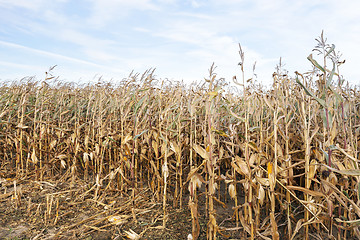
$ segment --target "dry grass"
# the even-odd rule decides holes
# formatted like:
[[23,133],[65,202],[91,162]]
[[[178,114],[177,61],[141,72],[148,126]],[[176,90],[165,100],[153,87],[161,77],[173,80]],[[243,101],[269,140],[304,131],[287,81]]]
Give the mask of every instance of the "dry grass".
[[[291,79],[279,64],[271,90],[265,90],[251,81],[238,83],[241,95],[233,91],[223,91],[226,87],[223,80],[217,78],[214,66],[211,67],[209,77],[203,85],[184,86],[180,83],[156,80],[151,70],[142,75],[132,74],[117,85],[102,83],[80,86],[59,82],[50,75],[41,83],[28,78],[18,83],[4,84],[0,87],[0,151],[1,186],[0,201],[9,203],[14,210],[26,205],[28,217],[36,217],[48,226],[57,224],[61,219],[58,213],[64,202],[62,195],[72,197],[74,202],[88,201],[107,208],[76,222],[58,229],[53,236],[58,236],[71,229],[82,230],[82,238],[91,232],[103,230],[112,225],[120,225],[125,221],[138,221],[139,215],[147,211],[157,211],[150,228],[168,228],[168,208],[189,208],[193,227],[187,231],[196,239],[201,231],[199,220],[199,197],[206,197],[207,239],[216,239],[230,230],[240,232],[249,239],[295,239],[299,234],[306,239],[323,236],[319,232],[326,233],[330,239],[348,239],[359,238],[360,210],[359,206],[360,90],[344,85],[338,71],[341,64],[334,50],[320,36],[316,49],[325,58],[321,65],[309,56],[315,70],[303,74],[297,73],[297,79]],[[25,198],[20,185],[27,182],[35,188],[52,188],[46,195],[46,203],[39,204],[32,198]],[[226,228],[217,220],[217,211],[231,201],[234,206]],[[118,234],[135,238],[145,234],[128,229]],[[114,193],[110,199],[121,203],[113,205],[103,199]],[[240,47],[241,69],[243,74],[244,54]],[[67,186],[60,191],[54,190],[62,184]],[[139,211],[139,201],[145,206]],[[332,70],[327,70],[329,62]]]

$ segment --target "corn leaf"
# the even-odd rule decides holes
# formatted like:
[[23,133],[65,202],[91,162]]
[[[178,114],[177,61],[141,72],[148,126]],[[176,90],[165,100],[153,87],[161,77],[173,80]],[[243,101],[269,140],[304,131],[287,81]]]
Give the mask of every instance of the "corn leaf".
[[315,59],[313,59],[312,54],[310,54],[307,59],[317,68],[323,72],[324,73],[326,73],[325,69],[320,65],[319,65]]
[[334,74],[335,72],[335,63],[333,63],[333,68],[330,74],[326,83],[326,88],[330,87],[332,83]]
[[323,166],[325,166],[330,170],[337,173],[344,175],[353,176],[360,176],[360,169],[354,169],[340,170],[330,167],[326,165]]
[[200,146],[195,144],[193,147],[193,148],[197,154],[198,154],[204,159],[209,159],[209,155],[206,151],[205,149]]
[[319,196],[321,197],[325,195],[321,192],[315,191],[305,188],[302,187],[289,185],[290,186],[286,186],[286,188],[290,190],[294,190],[301,191],[307,194],[314,196]]
[[354,225],[358,225],[356,226],[360,225],[360,219],[352,220],[350,220],[346,221],[339,218],[335,218],[336,221],[341,223],[345,223]]
[[312,97],[324,108],[326,108],[326,104],[324,100],[319,98],[313,93],[309,90],[302,84],[298,78],[297,76],[296,78],[296,82],[303,88],[307,95],[311,96]]

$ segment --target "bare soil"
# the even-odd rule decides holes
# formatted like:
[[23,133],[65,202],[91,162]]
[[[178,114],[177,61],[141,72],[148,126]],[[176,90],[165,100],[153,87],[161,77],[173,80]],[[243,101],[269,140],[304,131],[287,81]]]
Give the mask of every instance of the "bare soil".
[[[173,207],[173,199],[168,199],[165,229],[163,225],[163,211],[161,199],[157,199],[146,186],[138,186],[134,191],[130,188],[121,190],[113,189],[110,184],[96,185],[96,181],[89,181],[67,178],[36,181],[30,178],[18,179],[12,178],[11,174],[7,176],[2,175],[0,179],[0,239],[127,239],[126,232],[133,231],[144,239],[186,239],[192,230],[191,213],[187,206],[189,197],[186,193],[183,198],[182,206]],[[218,239],[248,239],[249,235],[238,220],[237,223],[234,214],[234,203],[226,192],[224,186],[220,186],[221,194],[217,197],[222,202],[215,202],[216,217],[219,228]],[[206,239],[206,232],[208,219],[207,215],[205,193],[198,195],[199,203],[199,212],[200,234],[198,239]],[[277,218],[281,239],[286,238],[286,218],[278,214]],[[326,233],[312,232],[313,239],[329,239]],[[263,236],[258,239],[271,239],[271,231],[266,229],[262,232]],[[261,215],[261,219],[264,219],[263,225],[269,225],[265,210]],[[294,239],[303,239],[303,233],[301,229]],[[118,222],[111,221],[112,216],[117,218]],[[299,213],[295,218],[299,219],[303,216]],[[240,205],[244,203],[244,199],[240,198]],[[169,191],[173,191],[170,184]],[[205,192],[204,188],[199,192]]]
[[[17,180],[10,178],[1,178],[0,211],[0,239],[127,239],[125,231],[132,230],[143,237],[140,239],[186,239],[191,232],[191,214],[187,206],[188,196],[183,196],[183,207],[174,207],[168,204],[167,209],[167,219],[165,228],[163,228],[163,208],[147,188],[139,188],[133,197],[132,190],[122,193],[113,189],[106,190],[102,187],[99,191],[100,195],[95,198],[96,190],[93,184],[87,184],[82,181],[77,181],[72,187],[70,183],[59,183],[59,181],[35,181],[27,179]],[[201,230],[199,239],[206,239],[207,219],[205,208],[205,198],[203,194],[199,199],[200,216],[199,217]],[[231,206],[224,208],[219,204],[217,213],[220,227],[225,226],[228,222],[233,225],[232,211]],[[118,224],[114,224],[108,220],[113,216],[121,216],[124,221]],[[225,233],[230,236],[242,231],[233,231]]]

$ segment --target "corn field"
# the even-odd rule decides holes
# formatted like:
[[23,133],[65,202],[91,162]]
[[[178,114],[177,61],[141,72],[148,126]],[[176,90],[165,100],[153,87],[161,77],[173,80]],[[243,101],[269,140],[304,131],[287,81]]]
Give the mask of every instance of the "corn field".
[[[321,35],[315,50],[323,59],[318,62],[310,55],[308,59],[312,72],[296,73],[296,77],[290,77],[280,64],[274,74],[271,88],[267,89],[244,77],[244,54],[240,46],[240,82],[234,77],[232,87],[216,75],[216,68],[212,65],[204,82],[187,86],[181,83],[157,79],[152,69],[141,75],[132,73],[117,84],[101,82],[95,84],[77,85],[59,81],[48,72],[44,81],[28,78],[16,83],[3,83],[0,88],[0,201],[11,209],[24,209],[23,215],[35,224],[45,227],[58,226],[51,236],[56,239],[76,237],[82,239],[91,233],[104,231],[113,227],[117,228],[118,239],[141,239],[150,230],[167,231],[172,209],[186,210],[190,221],[188,232],[179,239],[226,239],[230,237],[241,239],[351,239],[360,238],[360,171],[359,167],[360,149],[360,88],[348,86],[340,75],[339,68],[342,63],[338,58],[333,45],[328,45]],[[64,222],[68,213],[61,214],[61,209],[82,203],[88,203],[82,208],[93,209],[93,215],[66,225]],[[150,212],[154,214],[152,221],[136,230],[122,227],[126,222],[139,223],[140,216]],[[229,208],[230,213],[227,219],[220,222],[218,212],[223,208]],[[45,239],[46,233],[38,231],[39,237]],[[201,215],[205,217],[206,225],[200,223]],[[39,196],[30,194],[37,191]]]

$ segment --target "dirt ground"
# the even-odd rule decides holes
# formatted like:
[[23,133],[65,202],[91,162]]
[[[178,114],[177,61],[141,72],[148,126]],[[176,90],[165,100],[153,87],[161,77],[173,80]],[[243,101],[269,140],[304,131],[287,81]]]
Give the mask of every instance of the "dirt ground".
[[[121,192],[106,184],[99,186],[94,183],[88,183],[82,180],[61,179],[41,181],[36,181],[29,179],[17,179],[9,178],[0,178],[0,239],[88,239],[129,239],[126,233],[136,233],[142,239],[186,239],[191,232],[191,213],[188,207],[189,196],[185,194],[183,198],[183,204],[181,208],[171,206],[172,199],[169,199],[167,207],[167,219],[165,228],[163,228],[163,208],[160,200],[155,197],[147,187],[140,187],[134,192],[130,189]],[[222,187],[222,193],[226,198],[220,199],[225,204],[215,203],[216,217],[219,228],[218,239],[245,239],[250,238],[240,223],[236,224],[233,208],[234,204]],[[198,239],[206,239],[206,233],[208,218],[205,204],[206,200],[204,194],[199,194],[199,212],[200,234]],[[285,219],[279,215],[277,217],[281,239],[285,238]],[[256,239],[271,239],[271,229],[264,228],[262,232],[262,237]],[[329,239],[326,233],[318,233],[314,232],[311,239]],[[263,213],[260,219],[264,219],[263,226],[269,225],[269,220]],[[294,239],[303,239],[303,234],[300,230]]]
[[[167,209],[167,220],[165,228],[163,228],[163,207],[146,188],[139,189],[133,197],[132,190],[122,194],[118,191],[109,189],[99,189],[98,197],[94,197],[97,190],[94,185],[78,181],[72,187],[70,183],[59,184],[60,181],[53,182],[49,181],[16,180],[9,178],[1,178],[0,209],[0,239],[127,239],[126,231],[131,232],[131,230],[140,235],[142,239],[186,239],[191,232],[191,213],[187,206],[188,196],[183,197],[183,207],[175,208],[168,204]],[[217,215],[220,227],[230,226],[234,225],[231,206],[224,208],[219,203]],[[206,239],[207,218],[205,208],[205,197],[199,196],[200,239]],[[224,240],[240,230],[234,226],[232,230],[222,233],[229,235]],[[111,221],[113,216],[117,220]]]

